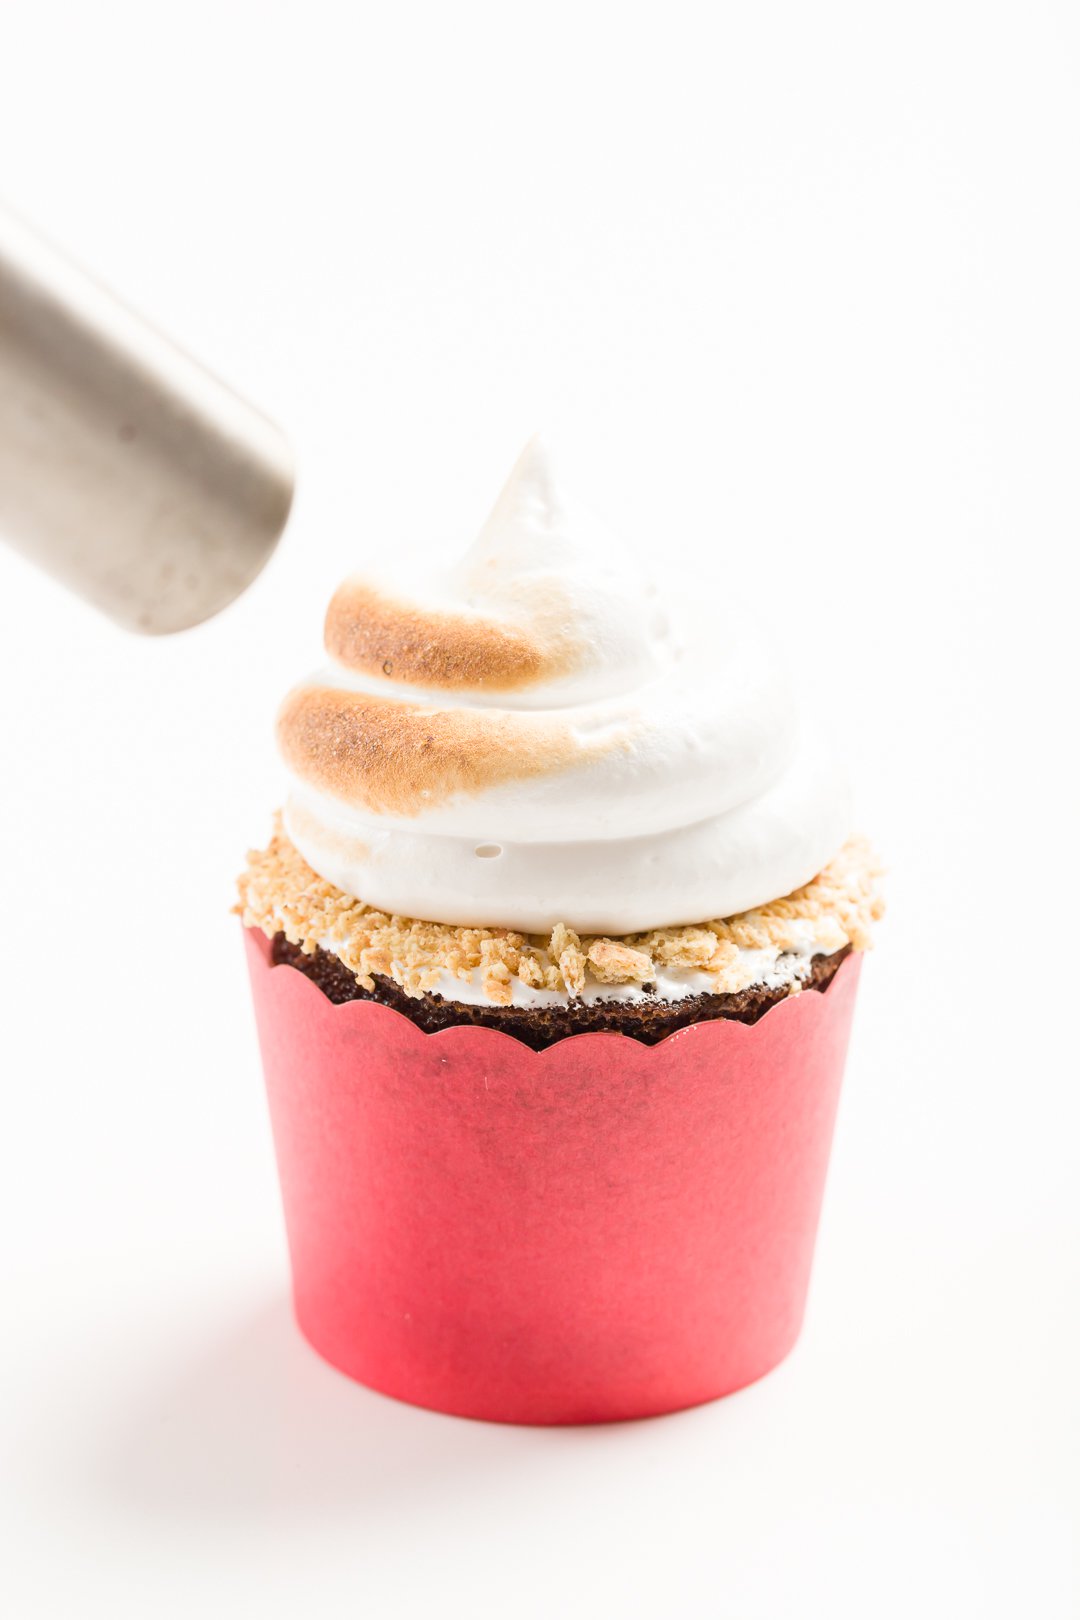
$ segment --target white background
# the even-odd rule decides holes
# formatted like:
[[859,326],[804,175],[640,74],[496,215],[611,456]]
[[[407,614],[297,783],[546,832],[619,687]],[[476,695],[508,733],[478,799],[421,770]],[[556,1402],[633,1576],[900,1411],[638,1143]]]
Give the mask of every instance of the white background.
[[[1072,3],[739,6],[146,4],[8,5],[0,29],[0,184],[10,200],[288,427],[303,471],[295,517],[279,554],[248,597],[205,628],[165,643],[129,639],[6,553],[0,556],[3,1335],[1,1602],[13,1616],[361,1615],[835,1617],[1076,1615],[1080,1442],[1077,1177],[1075,680],[1080,401],[1080,26]],[[321,613],[337,577],[386,548],[455,546],[475,529],[523,440],[538,424],[555,434],[578,489],[612,524],[715,593],[747,592],[843,734],[861,791],[861,818],[890,861],[891,914],[866,968],[804,1340],[784,1368],[739,1397],[671,1419],[588,1431],[520,1432],[431,1416],[368,1393],[321,1365],[290,1325],[283,1234],[231,889],[246,846],[263,840],[282,787],[270,730],[277,699],[318,657]]]

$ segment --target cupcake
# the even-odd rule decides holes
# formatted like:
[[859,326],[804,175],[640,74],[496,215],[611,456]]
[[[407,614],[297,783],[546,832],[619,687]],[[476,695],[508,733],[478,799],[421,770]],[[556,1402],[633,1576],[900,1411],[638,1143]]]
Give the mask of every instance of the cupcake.
[[544,444],[535,440],[523,452],[479,537],[460,562],[428,580],[351,576],[333,596],[324,626],[328,665],[285,698],[277,729],[290,789],[268,848],[250,854],[240,892],[301,1329],[328,1361],[376,1389],[437,1410],[506,1421],[577,1423],[660,1413],[720,1396],[762,1375],[787,1353],[799,1332],[859,964],[881,906],[872,851],[852,834],[846,784],[822,735],[799,708],[772,646],[728,600],[666,601],[641,564],[559,489]]

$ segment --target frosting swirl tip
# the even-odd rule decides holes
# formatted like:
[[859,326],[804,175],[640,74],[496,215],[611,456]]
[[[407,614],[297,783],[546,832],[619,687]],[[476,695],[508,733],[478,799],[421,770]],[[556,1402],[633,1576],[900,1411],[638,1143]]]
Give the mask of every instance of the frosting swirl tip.
[[335,593],[325,621],[328,667],[290,694],[279,717],[278,741],[293,783],[285,823],[305,859],[326,880],[373,905],[438,922],[508,926],[536,933],[565,920],[589,931],[621,933],[733,914],[789,892],[816,875],[848,834],[846,789],[826,749],[801,734],[792,692],[774,658],[729,605],[695,616],[680,602],[670,611],[646,565],[564,489],[548,445],[538,436],[526,446],[472,546],[415,587],[353,575]]

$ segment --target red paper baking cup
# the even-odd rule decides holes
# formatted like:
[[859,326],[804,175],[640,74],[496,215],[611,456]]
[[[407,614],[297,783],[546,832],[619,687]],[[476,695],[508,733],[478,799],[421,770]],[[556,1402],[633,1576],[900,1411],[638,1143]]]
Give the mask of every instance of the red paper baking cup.
[[504,1033],[466,1025],[426,1035],[398,1011],[364,1000],[336,1006],[296,968],[271,963],[269,940],[249,928],[246,940],[291,1255],[296,1316],[307,1339],[335,1367],[376,1390],[415,1404],[473,1418],[539,1424],[598,1422],[659,1414],[712,1400],[763,1376],[789,1352],[800,1330],[860,962],[857,954],[844,962],[826,990],[786,998],[751,1027],[724,1019],[693,1025],[652,1046],[612,1033],[578,1034],[537,1053]]

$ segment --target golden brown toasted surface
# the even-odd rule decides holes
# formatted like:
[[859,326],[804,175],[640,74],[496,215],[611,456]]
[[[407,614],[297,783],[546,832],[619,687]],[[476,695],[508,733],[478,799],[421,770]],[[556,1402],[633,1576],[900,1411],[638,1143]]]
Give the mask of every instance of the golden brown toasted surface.
[[502,783],[536,777],[585,764],[622,744],[618,734],[601,742],[582,743],[568,726],[527,713],[521,715],[463,708],[427,709],[402,701],[334,687],[309,684],[296,688],[285,700],[276,723],[279,748],[288,767],[308,785],[375,814],[413,816],[460,793],[474,795]]
[[492,1005],[511,1005],[516,981],[533,989],[579,994],[588,986],[649,984],[664,969],[695,970],[707,977],[701,988],[716,994],[736,993],[759,981],[761,965],[749,954],[766,949],[805,951],[809,926],[818,955],[831,955],[849,945],[858,950],[870,948],[872,925],[885,910],[879,890],[880,865],[865,839],[852,839],[812,881],[792,894],[736,917],[616,938],[585,936],[560,923],[547,937],[529,936],[502,928],[466,928],[389,915],[347,895],[315,874],[280,828],[280,818],[268,849],[249,852],[247,868],[240,878],[238,911],[247,925],[260,927],[270,938],[278,934],[310,956],[319,948],[333,952],[366,990],[373,990],[375,975],[394,980],[409,996],[420,996],[445,982],[445,976],[478,982]]
[[324,643],[331,657],[353,671],[435,689],[506,691],[571,673],[577,661],[573,644],[565,634],[528,630],[476,617],[419,607],[391,599],[358,578],[344,582],[332,598],[325,622]]

